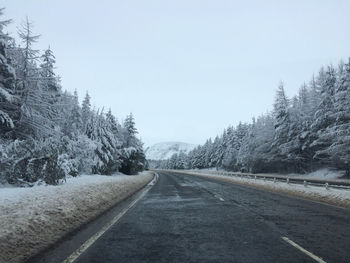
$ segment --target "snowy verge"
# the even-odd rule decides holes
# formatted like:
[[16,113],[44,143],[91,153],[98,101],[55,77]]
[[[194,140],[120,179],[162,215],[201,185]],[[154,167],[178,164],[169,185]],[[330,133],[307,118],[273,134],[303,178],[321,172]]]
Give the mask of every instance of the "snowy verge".
[[118,175],[112,176],[90,175],[81,176],[74,178],[69,178],[65,184],[57,186],[37,186],[30,188],[0,188],[0,262],[22,262],[49,246],[73,230],[86,223],[143,187],[153,178],[153,173],[149,172],[145,172],[135,176]]
[[339,181],[339,182],[343,181],[347,181],[347,179],[339,179],[342,178],[345,172],[346,171],[332,170],[325,168],[324,168],[307,174],[302,175],[298,174],[291,174],[287,175],[290,177],[294,177],[298,178],[299,177],[307,179],[318,179],[322,180]]
[[350,190],[331,189],[327,189],[323,187],[309,186],[305,186],[297,184],[288,184],[284,182],[276,182],[245,178],[222,175],[215,174],[209,173],[189,171],[180,171],[182,173],[216,179],[234,183],[249,186],[260,189],[275,192],[291,195],[313,200],[313,201],[324,202],[329,204],[346,208],[350,209]]
[[[288,178],[292,179],[293,178],[305,180],[309,179],[324,180],[328,181],[329,182],[340,182],[338,183],[344,182],[348,183],[350,180],[345,178],[343,178],[345,173],[345,171],[333,170],[325,168],[324,168],[313,172],[305,174],[298,174],[294,173],[286,174],[266,173],[262,173],[250,174],[251,175],[258,175],[268,177],[275,177]],[[199,169],[185,170],[187,171],[214,174],[221,172],[227,172],[226,170],[222,169],[216,170],[218,169],[212,168],[210,169]],[[236,174],[240,174],[241,172],[233,172]]]

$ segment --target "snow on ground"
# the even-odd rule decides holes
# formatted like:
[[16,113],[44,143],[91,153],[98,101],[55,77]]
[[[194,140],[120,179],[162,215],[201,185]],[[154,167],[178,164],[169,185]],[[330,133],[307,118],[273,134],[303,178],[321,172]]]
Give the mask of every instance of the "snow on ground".
[[311,185],[306,186],[298,184],[288,184],[284,182],[276,182],[259,179],[247,178],[234,176],[218,175],[220,174],[209,173],[202,171],[195,171],[185,171],[185,173],[227,181],[240,184],[271,191],[276,192],[282,193],[289,194],[318,201],[325,202],[334,205],[344,207],[350,209],[350,189],[337,189],[329,188],[328,191],[325,187],[309,186]]
[[[273,176],[288,178],[309,179],[315,179],[331,181],[342,182],[349,182],[350,180],[345,178],[341,178],[345,175],[345,171],[333,170],[325,168],[317,170],[317,171],[306,174],[298,174],[294,173],[288,174],[276,174],[272,173],[268,174],[264,173],[258,173],[255,175],[260,175],[268,177],[275,177]],[[209,169],[198,169],[188,170],[191,171],[197,171],[210,173],[221,172],[227,172],[227,171],[223,169],[219,169],[211,168]],[[241,172],[234,172],[238,174]]]
[[323,168],[325,169],[321,169],[314,172],[303,175],[300,175],[292,174],[292,176],[302,176],[303,178],[316,179],[328,180],[329,179],[336,179],[340,178],[344,175],[344,171],[334,171],[329,169]]
[[67,183],[57,186],[51,186],[43,185],[30,188],[6,187],[0,188],[0,262],[21,262],[45,248],[76,228],[88,222],[101,213],[114,205],[141,188],[145,185],[153,178],[153,174],[148,171],[137,176],[115,175],[116,176],[85,175],[67,179]]

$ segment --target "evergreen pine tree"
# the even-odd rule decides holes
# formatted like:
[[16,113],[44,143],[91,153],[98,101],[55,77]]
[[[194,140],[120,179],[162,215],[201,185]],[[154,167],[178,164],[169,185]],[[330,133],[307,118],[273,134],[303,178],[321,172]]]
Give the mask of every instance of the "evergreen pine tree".
[[347,171],[348,176],[350,176],[350,59],[349,63],[345,64],[344,69],[340,73],[339,80],[335,83],[334,108],[334,112],[328,117],[333,121],[322,133],[320,137],[324,143],[326,141],[329,145],[328,147],[321,149],[316,153],[316,157],[325,156],[331,158],[326,162],[330,165],[334,165]]
[[40,66],[40,79],[41,93],[42,103],[47,104],[42,106],[45,108],[45,116],[52,121],[53,126],[58,124],[55,124],[58,120],[61,108],[61,105],[59,105],[61,93],[60,86],[58,82],[58,79],[54,71],[55,57],[52,51],[49,47],[41,57],[42,63]]
[[[10,64],[7,52],[8,44],[10,40],[9,36],[3,32],[4,28],[12,21],[9,20],[0,21],[0,137],[13,137],[9,134],[14,130],[16,122],[18,122],[20,113],[20,105],[19,101],[18,96],[16,96],[15,88],[16,76],[14,69]],[[4,8],[0,9],[0,16],[4,15],[3,14]]]
[[319,79],[320,92],[321,100],[314,115],[314,119],[311,128],[312,132],[315,134],[313,142],[310,145],[311,149],[315,152],[314,158],[325,164],[329,162],[329,155],[323,150],[329,147],[332,143],[331,139],[326,131],[335,122],[334,115],[334,99],[336,80],[336,74],[335,69],[331,66],[329,66],[326,72],[320,72]]
[[290,116],[289,107],[290,103],[285,93],[284,86],[282,82],[281,82],[277,90],[274,105],[273,113],[275,120],[275,137],[272,146],[271,150],[275,152],[274,154],[277,162],[280,162],[280,165],[285,165],[287,158],[288,153],[286,147],[282,147],[287,143],[289,139],[290,124]]
[[82,116],[81,114],[82,124],[83,130],[86,131],[87,125],[92,113],[91,110],[91,104],[90,100],[91,98],[87,91],[84,99],[82,103]]

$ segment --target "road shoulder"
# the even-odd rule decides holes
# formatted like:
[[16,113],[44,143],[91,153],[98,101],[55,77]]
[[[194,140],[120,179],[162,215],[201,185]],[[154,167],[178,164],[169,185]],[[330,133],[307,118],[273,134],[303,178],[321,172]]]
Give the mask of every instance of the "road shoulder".
[[305,199],[323,203],[343,208],[350,209],[350,190],[327,189],[320,187],[316,187],[299,185],[295,185],[278,182],[274,183],[261,180],[250,179],[244,178],[221,175],[209,174],[199,172],[181,171],[172,170],[172,172],[182,173],[212,179],[219,180],[232,183],[254,188],[257,189],[286,195]]
[[7,197],[1,204],[0,210],[4,211],[1,215],[1,225],[11,225],[9,229],[2,228],[0,238],[0,262],[22,262],[28,260],[35,262],[33,256],[42,253],[67,237],[76,231],[84,228],[89,222],[93,222],[107,211],[135,193],[151,181],[154,173],[148,172],[137,176],[119,176],[111,177],[105,176],[91,181],[87,180],[82,184],[70,184],[53,187],[43,187],[38,191],[33,192],[28,189],[24,189],[24,193],[16,199]]

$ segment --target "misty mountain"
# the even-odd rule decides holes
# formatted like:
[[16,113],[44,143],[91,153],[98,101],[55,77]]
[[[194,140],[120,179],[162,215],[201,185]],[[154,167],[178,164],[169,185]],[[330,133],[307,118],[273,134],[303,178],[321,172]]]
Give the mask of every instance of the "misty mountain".
[[161,142],[163,143],[158,143],[146,148],[145,152],[147,160],[164,160],[169,158],[174,154],[178,154],[181,152],[186,153],[186,154],[192,150],[196,147],[196,145],[182,142]]

